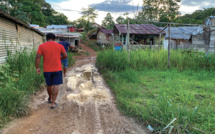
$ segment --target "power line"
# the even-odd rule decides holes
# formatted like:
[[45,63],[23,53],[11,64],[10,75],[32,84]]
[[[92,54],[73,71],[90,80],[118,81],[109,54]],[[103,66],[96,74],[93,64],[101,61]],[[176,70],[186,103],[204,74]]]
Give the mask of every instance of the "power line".
[[168,24],[179,25],[192,26],[198,26],[201,24],[188,24],[180,23],[166,22],[153,21],[143,20],[138,19],[137,21],[149,23],[153,23],[164,24]]

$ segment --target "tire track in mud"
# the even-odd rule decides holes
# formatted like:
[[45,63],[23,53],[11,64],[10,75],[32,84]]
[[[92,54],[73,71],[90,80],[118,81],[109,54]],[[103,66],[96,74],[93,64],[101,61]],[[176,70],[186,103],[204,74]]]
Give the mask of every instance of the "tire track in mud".
[[95,59],[91,58],[77,61],[75,66],[71,69],[69,69],[68,74],[66,79],[64,79],[64,84],[60,86],[60,91],[57,100],[59,104],[59,107],[53,110],[49,109],[50,105],[46,101],[48,97],[45,91],[39,94],[34,101],[37,105],[39,101],[40,104],[33,107],[37,107],[29,116],[22,119],[18,119],[11,123],[7,128],[3,130],[3,134],[144,134],[148,132],[143,128],[132,121],[119,113],[114,102],[114,99],[110,91],[99,74],[95,66]]

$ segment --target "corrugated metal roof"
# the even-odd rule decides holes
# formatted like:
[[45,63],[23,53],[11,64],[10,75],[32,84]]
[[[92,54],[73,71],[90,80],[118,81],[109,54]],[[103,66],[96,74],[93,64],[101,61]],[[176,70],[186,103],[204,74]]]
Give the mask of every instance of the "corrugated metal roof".
[[23,26],[36,32],[41,35],[45,35],[43,33],[36,29],[31,27],[27,24],[23,22],[8,14],[4,12],[0,11],[0,16],[12,21]]
[[51,25],[47,26],[47,28],[56,29],[67,29],[68,25]]
[[39,28],[39,25],[35,24],[30,24],[30,27]]
[[[196,27],[171,27],[171,39],[181,39],[188,40],[190,39],[192,34],[196,31],[198,30],[198,26],[194,26]],[[167,38],[169,38],[168,29],[168,28],[165,29],[166,33],[165,38],[169,39]],[[159,27],[162,29],[165,27]]]
[[209,16],[205,21],[205,25],[212,25],[211,19],[215,19],[215,16]]
[[[158,27],[154,25],[150,24],[130,24],[130,29],[129,29],[131,34],[159,34],[162,29],[161,29]],[[115,26],[120,33],[125,34],[127,33],[127,24],[115,24]],[[164,34],[165,34],[165,32],[161,32]]]
[[106,34],[112,34],[113,32],[113,30],[111,29],[101,29],[102,32]]
[[45,34],[49,33],[53,33],[54,34],[58,37],[78,37],[83,36],[79,33],[71,33],[64,31],[66,30],[56,29],[44,28],[40,28],[37,30],[39,30]]

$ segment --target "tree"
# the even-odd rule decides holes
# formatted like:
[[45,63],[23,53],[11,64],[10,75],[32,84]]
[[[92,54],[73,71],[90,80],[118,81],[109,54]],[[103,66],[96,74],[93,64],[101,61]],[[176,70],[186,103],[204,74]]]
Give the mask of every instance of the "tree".
[[122,16],[119,16],[116,20],[117,23],[120,24],[124,24],[125,20]]
[[102,25],[108,29],[113,29],[114,25],[115,24],[114,19],[111,15],[112,14],[108,13],[107,14],[103,21],[102,20]]
[[160,21],[160,19],[162,19],[167,20],[165,19],[172,20],[174,19],[180,14],[179,9],[179,3],[181,0],[150,0],[144,0],[143,2],[143,6],[142,11],[148,21],[149,20],[156,21]]
[[61,14],[52,9],[51,5],[45,2],[45,0],[1,0],[0,5],[0,10],[1,10],[21,20],[26,23],[32,23],[37,24],[41,26],[45,26],[51,24],[68,24],[68,18],[63,14]]
[[96,19],[98,15],[96,10],[95,7],[89,6],[87,7],[89,8],[82,8],[82,13],[81,11],[82,15],[82,19],[86,21],[83,21],[84,29],[87,34],[91,29],[92,31],[92,27],[91,27],[93,22],[95,21],[95,17]]
[[208,9],[201,10],[197,10],[191,14],[186,14],[182,16],[178,16],[177,18],[173,20],[173,22],[180,23],[185,23],[198,24],[202,24],[205,19],[209,16],[215,16],[215,8],[206,8]]
[[76,22],[78,28],[83,28],[86,20],[82,19],[84,18],[79,18]]
[[87,7],[89,8],[82,8],[82,13],[81,11],[82,15],[82,18],[90,22],[94,22],[95,21],[95,17],[96,19],[98,15],[96,10],[95,7],[89,6]]

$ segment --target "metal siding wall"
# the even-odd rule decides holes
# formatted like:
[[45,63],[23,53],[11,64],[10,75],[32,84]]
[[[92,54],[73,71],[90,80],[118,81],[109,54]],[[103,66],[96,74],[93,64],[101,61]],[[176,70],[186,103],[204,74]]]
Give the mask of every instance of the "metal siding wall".
[[20,46],[19,45],[20,50],[23,50],[25,48],[29,51],[33,49],[34,42],[33,41],[33,31],[28,29],[29,28],[26,28],[22,26],[18,25],[19,40]]
[[1,17],[0,18],[0,64],[5,63],[5,59],[7,56],[7,49],[13,53],[14,55],[17,49],[19,51],[25,49],[23,48],[27,48],[27,51],[31,51],[33,48],[37,49],[39,45],[43,43],[43,36],[31,30],[13,22]]
[[43,43],[43,36],[42,36],[39,34],[35,32],[33,34],[34,39],[33,37],[34,44],[34,48],[37,50],[39,46],[39,45]]
[[4,63],[5,61],[6,56],[7,58],[7,50],[11,51],[14,54],[16,51],[17,46],[16,48],[17,44],[18,46],[17,38],[17,34],[16,27],[15,23],[12,22],[4,18],[0,17],[0,64]]

